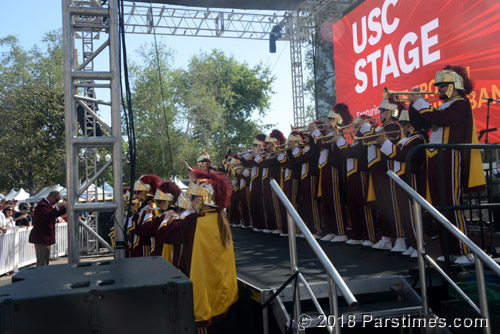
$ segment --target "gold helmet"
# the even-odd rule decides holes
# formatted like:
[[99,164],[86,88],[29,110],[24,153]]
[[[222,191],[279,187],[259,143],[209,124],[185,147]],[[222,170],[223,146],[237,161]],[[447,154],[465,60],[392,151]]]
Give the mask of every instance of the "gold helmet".
[[460,90],[464,90],[464,86],[463,79],[460,75],[453,71],[445,69],[446,70],[437,71],[436,73],[434,85],[439,86],[442,84],[448,84],[447,90],[446,90],[445,94],[448,98],[452,98],[453,90],[455,89]]
[[398,117],[398,112],[397,105],[389,102],[388,100],[384,99],[379,106],[378,109],[383,109],[388,110],[391,112],[391,116],[394,117]]
[[328,114],[327,117],[328,119],[332,119],[336,120],[336,123],[334,124],[342,124],[343,119],[342,119],[341,115],[337,113],[332,109],[331,109]]
[[458,74],[455,72],[451,70],[445,70],[447,69],[439,71],[436,72],[434,85],[437,86],[441,84],[442,83],[453,83],[455,89],[460,90],[464,90],[463,78]]
[[210,195],[210,189],[205,185],[199,184],[192,181],[191,181],[188,187],[186,195],[189,196],[198,196],[203,197],[203,201],[206,203],[210,202],[209,201]]
[[142,183],[140,179],[136,181],[134,185],[134,191],[144,191],[149,192],[150,188],[150,185],[145,183]]
[[159,189],[157,189],[154,198],[154,200],[161,200],[172,201],[174,200],[174,196],[173,195],[169,193],[165,193],[163,192]]
[[125,193],[123,195],[123,199],[124,203],[129,201],[130,199],[130,192],[128,188]]
[[178,202],[178,206],[181,208],[185,210],[189,207],[190,203],[185,197],[179,197]]
[[265,139],[265,143],[271,143],[275,145],[276,145],[277,141],[277,139],[272,137],[269,135],[267,135]]

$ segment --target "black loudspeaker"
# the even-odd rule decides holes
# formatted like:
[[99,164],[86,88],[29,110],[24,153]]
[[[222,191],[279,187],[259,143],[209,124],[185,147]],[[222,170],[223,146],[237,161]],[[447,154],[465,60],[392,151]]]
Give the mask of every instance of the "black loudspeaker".
[[122,334],[155,333],[196,333],[193,309],[192,283],[186,276],[161,257],[148,257],[73,264],[55,265],[23,269],[12,278],[13,283],[0,288],[0,334],[38,333],[103,334],[118,333]]

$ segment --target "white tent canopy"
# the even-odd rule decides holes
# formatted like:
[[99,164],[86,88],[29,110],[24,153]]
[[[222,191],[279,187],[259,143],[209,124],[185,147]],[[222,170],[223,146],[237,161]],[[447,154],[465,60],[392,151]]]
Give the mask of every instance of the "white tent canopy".
[[180,187],[184,194],[187,191],[188,187],[188,186],[183,183],[177,176],[172,176],[170,180],[174,182],[176,185]]
[[31,196],[30,195],[30,194],[26,192],[23,188],[20,188],[19,191],[14,194],[11,199],[14,200],[20,201],[24,201]]
[[[97,198],[99,201],[106,200],[112,200],[113,198],[113,189],[109,184],[105,182],[103,186],[97,188],[95,184],[91,184],[82,194],[79,199],[81,201],[87,201],[87,198],[90,202],[95,200],[96,192],[96,187],[97,189]],[[104,193],[104,198],[103,196]]]
[[36,203],[40,201],[42,199],[48,196],[48,194],[52,191],[58,191],[61,193],[61,197],[64,198],[66,195],[66,188],[65,188],[60,185],[55,185],[51,187],[45,187],[41,189],[38,193],[31,197],[27,199],[26,198],[26,202],[32,203]]
[[11,200],[12,198],[16,193],[17,192],[13,189],[11,189],[11,191],[4,197],[8,200]]
[[0,193],[0,199],[2,199],[6,197],[4,195]]

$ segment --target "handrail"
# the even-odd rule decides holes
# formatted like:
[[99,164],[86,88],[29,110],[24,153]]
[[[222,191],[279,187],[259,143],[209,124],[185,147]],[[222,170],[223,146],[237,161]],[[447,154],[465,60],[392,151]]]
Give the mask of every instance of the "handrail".
[[500,149],[500,144],[419,144],[412,148],[408,153],[406,160],[406,171],[405,176],[407,180],[408,180],[412,172],[411,166],[411,162],[416,152],[425,149],[433,149],[431,148],[438,149],[442,148],[445,149],[447,148],[452,149],[486,149],[484,148],[493,149]]
[[357,307],[358,303],[356,299],[345,282],[331,262],[325,253],[294,208],[275,180],[271,180],[270,184],[294,220],[296,224],[304,235],[307,241],[325,269],[337,285],[338,288],[344,297],[347,303],[351,307]]
[[[325,313],[321,307],[310,286],[307,282],[303,276],[299,271],[298,276],[299,280],[301,281],[310,297],[319,314],[324,315],[325,315]],[[333,326],[329,326],[328,322],[326,327],[329,333],[332,334],[333,332]],[[297,267],[296,270],[298,271]]]
[[[329,290],[330,308],[330,312],[337,317],[338,313],[338,306],[336,290],[337,286],[349,307],[354,308],[358,307],[358,302],[347,285],[320,246],[282,190],[276,181],[273,178],[270,182],[271,187],[286,208],[288,217],[289,243],[291,271],[293,275],[297,269],[297,256],[295,230],[295,225],[299,228],[311,248],[325,269],[327,273],[329,285]],[[296,289],[294,300],[294,322],[300,328],[299,320],[300,310],[300,298],[298,289]],[[334,325],[335,329],[335,333],[340,333],[340,326],[337,320]],[[307,284],[304,284],[308,293],[312,294]],[[327,326],[330,333],[332,333],[333,327]],[[299,280],[305,281],[300,273]],[[314,302],[315,298],[311,296]]]
[[[483,263],[486,263],[496,274],[500,276],[500,266],[494,261],[455,226],[450,222],[437,210],[431,205],[419,194],[414,190],[393,172],[389,170],[386,174],[412,198],[415,217],[417,240],[417,248],[419,267],[419,276],[422,295],[423,312],[424,316],[428,316],[427,297],[425,275],[425,259],[449,282],[452,279],[443,271],[439,267],[429,256],[425,254],[423,246],[423,235],[422,222],[420,212],[422,206],[441,224],[450,232],[468,247],[473,252],[476,270],[479,300],[479,307],[469,298],[464,298],[476,311],[480,310],[480,314],[486,321],[486,325],[483,329],[483,332],[489,334],[491,331],[484,275]],[[451,285],[463,296],[463,291],[455,284]]]
[[478,257],[500,276],[500,265],[493,260],[478,246],[466,236],[454,225],[420,195],[415,191],[392,171],[387,171],[387,175],[402,188],[415,200],[449,231],[475,253],[477,253]]

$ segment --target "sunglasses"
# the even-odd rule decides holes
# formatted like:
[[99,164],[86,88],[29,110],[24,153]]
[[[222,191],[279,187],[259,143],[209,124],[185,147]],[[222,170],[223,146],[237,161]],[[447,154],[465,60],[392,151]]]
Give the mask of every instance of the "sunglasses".
[[7,209],[4,211],[13,211],[13,209]]
[[441,83],[436,86],[439,88],[443,88],[448,86],[450,84],[446,83]]

